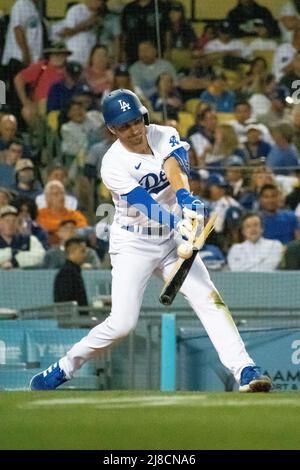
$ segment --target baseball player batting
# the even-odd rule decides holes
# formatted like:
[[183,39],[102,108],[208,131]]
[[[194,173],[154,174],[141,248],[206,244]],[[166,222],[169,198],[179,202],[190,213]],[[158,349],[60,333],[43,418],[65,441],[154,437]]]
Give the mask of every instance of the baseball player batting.
[[[181,141],[177,131],[171,127],[149,124],[148,112],[135,94],[128,90],[120,89],[111,92],[104,98],[102,110],[105,122],[109,129],[117,138],[103,158],[100,176],[111,192],[116,211],[110,234],[110,252],[112,267],[112,309],[110,315],[70,349],[64,357],[31,379],[30,386],[31,390],[52,390],[71,379],[75,371],[102,351],[129,334],[136,327],[146,285],[154,272],[166,280],[178,259],[177,246],[183,239],[190,240],[196,223],[202,224],[205,207],[201,200],[189,192],[188,176],[189,170],[188,143]],[[228,309],[211,280],[201,258],[197,256],[180,290],[204,326],[223,364],[234,376],[241,392],[268,392],[271,387],[270,378],[261,375],[260,370],[248,354]]]

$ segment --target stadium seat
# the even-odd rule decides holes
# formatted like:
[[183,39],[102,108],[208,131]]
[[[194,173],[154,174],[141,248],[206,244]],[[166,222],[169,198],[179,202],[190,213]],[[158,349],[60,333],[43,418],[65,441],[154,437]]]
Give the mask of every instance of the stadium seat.
[[200,99],[196,98],[190,98],[192,99],[188,99],[185,103],[185,110],[190,113],[194,115],[195,115],[197,107],[201,102]]
[[166,58],[166,59],[170,61],[172,63],[176,70],[179,70],[185,68],[191,68],[193,64],[193,59],[192,54],[190,49],[178,49],[172,48]]
[[190,113],[185,111],[180,111],[178,114],[178,128],[179,132],[182,137],[185,137],[187,134],[188,129],[193,125],[194,125],[195,121],[193,114]]
[[232,113],[218,112],[217,114],[218,120],[218,124],[223,124],[228,123],[228,121],[235,119],[235,117],[234,113]]
[[52,129],[53,131],[57,131],[59,127],[59,118],[60,112],[58,111],[50,111],[47,115],[47,123],[51,130]]

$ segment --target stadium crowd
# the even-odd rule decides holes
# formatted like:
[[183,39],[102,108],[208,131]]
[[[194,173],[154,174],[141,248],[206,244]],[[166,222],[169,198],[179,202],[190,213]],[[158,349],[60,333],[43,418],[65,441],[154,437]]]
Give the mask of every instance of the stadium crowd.
[[201,257],[208,268],[238,271],[271,271],[277,269],[300,269],[300,100],[300,2],[296,0],[285,2],[277,19],[260,1],[239,0],[222,21],[208,21],[199,28],[186,18],[183,4],[176,0],[158,0],[161,41],[156,43],[155,0],[88,0],[69,4],[64,19],[51,22],[38,8],[38,0],[16,0],[9,15],[1,17],[0,56],[1,60],[0,77],[6,84],[6,104],[0,105],[0,269],[31,267],[60,268],[64,263],[64,245],[68,239],[80,235],[86,240],[88,247],[83,268],[109,267],[108,244],[110,226],[103,221],[95,233],[96,210],[100,203],[110,201],[108,192],[98,176],[102,158],[115,138],[105,127],[101,111],[102,98],[111,90],[125,88],[133,90],[149,110],[151,123],[176,126],[182,138],[190,143],[190,183],[192,191],[203,199],[211,212],[219,215],[215,230],[201,251]]

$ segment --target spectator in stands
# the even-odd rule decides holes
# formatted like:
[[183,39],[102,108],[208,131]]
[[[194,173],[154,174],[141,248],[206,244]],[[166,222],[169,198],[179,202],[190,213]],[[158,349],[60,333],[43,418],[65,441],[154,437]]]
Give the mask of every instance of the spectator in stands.
[[230,24],[234,37],[255,36],[256,34],[254,20],[261,19],[264,23],[268,31],[270,37],[278,37],[280,33],[276,20],[273,17],[271,13],[266,7],[262,6],[253,0],[238,0],[237,6],[230,10],[228,14],[227,19]]
[[[234,113],[236,118],[228,122],[234,129],[237,135],[239,141],[242,145],[246,141],[247,137],[246,133],[247,127],[252,122],[251,117],[252,109],[250,104],[246,101],[240,101],[235,104],[235,108]],[[269,131],[267,127],[262,124],[261,123],[260,127],[265,141],[269,142],[272,140]]]
[[[47,251],[44,258],[43,267],[47,269],[58,269],[62,268],[66,260],[65,244],[68,240],[73,238],[77,236],[76,222],[72,220],[63,220],[60,224],[58,229],[57,234],[59,241],[59,245],[56,247],[54,247]],[[101,265],[97,254],[93,248],[87,247],[86,252],[86,256],[83,262],[82,267],[84,269],[99,269]]]
[[132,65],[129,70],[133,85],[138,94],[149,98],[152,94],[156,92],[156,81],[161,74],[165,72],[170,74],[174,81],[176,81],[176,72],[172,64],[166,60],[157,58],[157,52],[155,47],[150,41],[142,41],[138,47],[138,54],[139,60]]
[[[22,115],[26,123],[33,128],[37,127],[39,116],[45,113],[46,109],[46,103],[49,91],[52,84],[64,78],[66,61],[71,52],[67,49],[63,43],[57,43],[50,47],[44,50],[45,59],[34,63],[19,72],[14,79],[15,87],[19,98],[22,104]],[[30,89],[28,93],[28,88]]]
[[98,143],[93,145],[89,150],[86,160],[84,170],[84,174],[91,180],[96,180],[99,178],[102,160],[104,155],[109,148],[115,140],[115,136],[111,133],[107,127],[106,127],[104,131],[103,139]]
[[35,175],[35,170],[34,165],[31,160],[27,158],[23,158],[17,162],[15,167],[16,175],[16,182],[11,189],[15,191],[19,196],[26,196],[34,200],[43,190],[41,184],[38,180]]
[[295,88],[292,83],[296,81],[296,80],[300,81],[300,51],[298,51],[294,56],[293,60],[291,64],[291,69],[288,73],[284,73],[279,83],[280,86],[285,88],[287,90],[286,95],[286,96],[290,96],[294,93],[295,89]]
[[8,189],[4,187],[0,187],[0,208],[2,208],[4,206],[10,205],[12,200],[12,195]]
[[169,73],[165,72],[158,77],[156,83],[157,91],[149,97],[153,110],[157,112],[161,112],[165,110],[168,117],[177,117],[177,113],[183,106],[183,102],[181,98],[180,94],[176,86],[175,86],[173,77]]
[[41,243],[45,250],[48,250],[50,246],[47,233],[36,221],[38,210],[37,206],[34,200],[27,197],[21,196],[14,200],[13,205],[18,209],[19,223],[19,232],[24,235],[32,235],[36,237]]
[[184,7],[181,2],[177,1],[171,1],[169,8],[169,23],[167,27],[166,38],[166,49],[165,53],[166,57],[169,51],[174,48],[179,49],[193,49],[197,39],[197,37],[189,21],[186,20],[185,14]]
[[37,61],[41,58],[43,45],[43,31],[41,17],[37,5],[40,0],[17,0],[12,7],[2,60],[3,64],[8,66],[12,75],[19,71],[24,66]]
[[294,137],[293,142],[295,145],[300,155],[300,104],[295,104],[291,112],[290,119],[292,125],[294,130]]
[[[83,279],[81,273],[81,265],[85,262],[87,248],[86,243],[82,238],[74,237],[66,241],[65,246],[65,252],[66,260],[63,266],[57,274],[54,281],[54,291],[53,289],[54,302],[61,302],[76,301],[79,306],[87,306],[88,304],[86,291]],[[85,314],[82,311],[81,314]],[[87,316],[88,312],[85,313]]]
[[281,79],[283,75],[288,73],[293,70],[293,62],[295,54],[300,50],[300,26],[294,30],[292,42],[284,43],[279,46],[276,50],[273,60],[272,71],[275,76],[277,81]]
[[272,146],[268,143],[263,140],[262,136],[262,132],[260,124],[253,123],[248,125],[246,129],[246,133],[247,139],[244,143],[243,149],[244,149],[247,164],[249,165],[257,163],[262,157],[266,158],[269,154],[271,150]]
[[[138,59],[138,48],[140,44],[146,40],[156,44],[156,20],[155,16],[156,0],[135,0],[125,6],[121,18],[121,27],[123,39],[123,55],[122,60],[127,62],[130,65]],[[169,22],[168,16],[169,6],[168,4],[160,0],[157,1],[157,6],[160,13],[159,18],[159,25],[161,33],[161,39],[162,51],[164,51],[165,45],[165,36],[166,26]]]
[[286,249],[284,255],[282,266],[282,269],[289,270],[299,270],[300,268],[300,240],[296,240],[291,242],[287,244]]
[[3,158],[1,163],[0,159],[0,185],[9,188],[13,187],[15,183],[15,167],[17,162],[22,158],[23,154],[23,145],[21,141],[17,139],[12,139],[8,145],[6,150],[2,152]]
[[276,126],[280,124],[284,121],[288,121],[289,119],[290,112],[287,107],[287,103],[286,99],[288,95],[288,90],[284,87],[277,87],[274,91],[270,93],[268,97],[269,97],[271,104],[269,111],[265,114],[257,116],[257,121],[269,127]]
[[[0,119],[0,160],[4,150],[5,151],[13,140],[19,138],[17,133],[18,129],[18,125],[16,117],[12,114],[4,114]],[[23,158],[31,158],[31,149],[26,145],[22,141],[23,149]]]
[[273,169],[275,174],[287,175],[292,173],[298,167],[299,163],[299,155],[297,150],[293,142],[294,131],[291,125],[288,123],[282,122],[284,123],[276,125],[271,128],[272,135],[275,143],[267,157],[267,165]]
[[271,169],[266,166],[264,161],[261,160],[254,163],[250,178],[250,185],[240,197],[239,201],[241,205],[244,209],[254,211],[258,210],[259,206],[259,195],[262,187],[267,184],[274,184],[275,180],[275,177]]
[[205,160],[206,168],[217,171],[222,173],[222,168],[227,165],[228,159],[233,156],[238,156],[243,162],[244,158],[244,153],[242,149],[239,144],[236,134],[232,126],[228,124],[221,124],[216,127],[215,134],[215,141],[211,152],[206,154]]
[[35,169],[34,165],[31,160],[27,159],[20,159],[16,164],[15,168],[16,178],[16,183],[12,188],[18,195],[22,196],[26,196],[34,200],[42,191],[42,187],[40,183],[37,179],[35,175]]
[[61,222],[64,220],[75,220],[77,228],[83,228],[87,227],[87,221],[84,215],[80,211],[67,209],[65,206],[65,190],[63,184],[57,180],[51,180],[45,187],[45,195],[47,207],[40,209],[39,208],[37,222],[48,232],[50,244],[53,245],[59,243],[57,235],[57,231]]
[[[47,178],[47,182],[51,181],[56,180],[60,181],[63,185],[65,189],[68,187],[68,173],[66,168],[60,165],[56,165],[50,169]],[[71,194],[65,193],[65,208],[72,210],[76,210],[78,207],[78,201],[75,196]],[[37,196],[35,201],[37,205],[38,209],[45,208],[46,204],[45,192]]]
[[45,250],[39,240],[34,235],[24,235],[19,233],[18,226],[18,212],[15,207],[9,205],[1,207],[0,211],[0,269],[7,269],[19,267],[22,268],[35,267],[40,265],[43,259],[44,253]]
[[112,89],[113,90],[121,88],[126,89],[133,91],[134,88],[132,83],[131,80],[128,68],[125,64],[119,64],[114,70],[114,78],[113,82]]
[[233,113],[234,109],[236,97],[234,92],[229,90],[228,88],[226,76],[222,73],[211,76],[211,82],[207,89],[201,93],[200,97],[200,101],[207,104],[211,105],[213,109],[217,112],[228,112]]
[[260,272],[273,271],[277,269],[283,254],[283,246],[281,242],[277,240],[270,240],[263,237],[263,233],[262,222],[258,214],[254,213],[248,213],[242,217],[242,232],[244,240],[243,243],[233,244],[229,251],[227,259],[229,267],[231,271]]
[[298,4],[298,0],[288,1],[281,6],[278,17],[279,26],[281,33],[281,39],[283,43],[287,43],[292,41],[293,33],[300,25],[299,18],[300,16],[300,12]]
[[181,68],[178,72],[178,87],[184,100],[185,101],[192,98],[198,98],[202,91],[204,91],[208,86],[210,82],[210,78],[213,74],[213,69],[208,60],[208,55],[200,53],[200,54],[195,53],[192,66],[188,68]]
[[47,100],[47,112],[56,111],[61,111],[65,109],[82,83],[81,78],[83,68],[80,63],[72,61],[67,61],[65,68],[65,76],[63,79],[56,82],[52,84],[49,90]]
[[257,89],[253,93],[248,100],[248,101],[252,108],[252,114],[251,119],[258,122],[259,116],[267,114],[271,108],[271,101],[270,96],[273,95],[277,87],[277,86],[274,74],[268,74],[261,78],[260,83],[258,83]]
[[211,210],[211,214],[217,214],[217,218],[215,226],[215,232],[217,233],[222,232],[226,215],[226,211],[231,207],[240,207],[239,203],[234,199],[231,196],[227,195],[228,183],[222,175],[215,173],[210,175],[207,181],[208,190],[210,206]]
[[277,42],[273,39],[270,38],[270,32],[268,28],[268,25],[265,19],[256,18],[258,19],[254,19],[253,25],[256,38],[251,41],[248,46],[250,53],[252,53],[259,50],[264,51],[275,51],[277,47]]
[[286,244],[295,239],[299,239],[299,222],[294,212],[286,209],[280,209],[280,194],[278,188],[273,184],[266,184],[261,189],[259,198],[260,202],[261,216],[263,223],[264,233],[263,231],[263,236],[268,239],[277,240],[281,241],[281,243]]
[[106,0],[86,0],[79,4],[73,3],[68,10],[64,24],[64,28],[58,32],[59,36],[65,38],[68,46],[73,53],[72,60],[79,61],[84,67],[87,63],[87,58],[95,44],[102,44],[107,47],[110,57],[118,59],[120,55],[120,20],[119,15],[112,12],[106,3]]
[[228,21],[222,21],[217,27],[217,38],[207,43],[204,48],[204,54],[207,54],[209,63],[213,65],[220,65],[226,68],[235,68],[249,57],[250,53],[246,45],[242,40],[234,39],[232,37],[232,29]]
[[226,159],[225,166],[226,168],[225,173],[225,177],[230,189],[231,189],[232,195],[237,201],[244,192],[246,187],[246,182],[244,165],[244,161],[241,157],[236,155],[232,155]]
[[225,211],[225,215],[224,219],[223,228],[221,232],[212,232],[209,238],[209,243],[213,243],[217,245],[221,250],[226,257],[229,251],[229,250],[234,243],[239,243],[242,241],[241,226],[241,220],[243,211],[240,207],[236,206],[229,206]]
[[206,156],[212,152],[213,146],[215,142],[215,132],[217,125],[217,115],[209,106],[205,106],[197,115],[196,120],[196,124],[193,128],[188,131],[189,138],[191,145],[191,147],[195,154],[196,158],[196,166],[203,166],[206,160]]
[[113,71],[111,67],[107,49],[105,45],[97,44],[92,48],[90,55],[87,66],[84,71],[83,76],[89,86],[94,94],[95,95],[101,98],[104,92],[107,92],[111,90],[113,85]]

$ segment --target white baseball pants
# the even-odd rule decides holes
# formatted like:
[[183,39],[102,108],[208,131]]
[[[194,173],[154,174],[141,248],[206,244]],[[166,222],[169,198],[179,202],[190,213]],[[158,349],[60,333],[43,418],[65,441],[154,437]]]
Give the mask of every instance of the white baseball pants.
[[[168,238],[155,238],[143,236],[129,232],[117,226],[113,226],[111,231],[110,250],[112,265],[112,309],[110,314],[103,322],[92,329],[82,340],[75,344],[59,362],[60,366],[68,378],[87,361],[95,357],[112,344],[126,336],[134,329],[137,323],[144,293],[147,283],[153,273],[161,275],[166,280],[177,258],[176,250],[177,246],[173,234]],[[253,361],[246,351],[245,347],[228,309],[221,301],[220,297],[199,255],[195,260],[189,273],[180,291],[185,297],[197,315],[207,332],[224,366],[232,372],[236,380],[239,381],[241,370],[248,365],[254,365]]]

